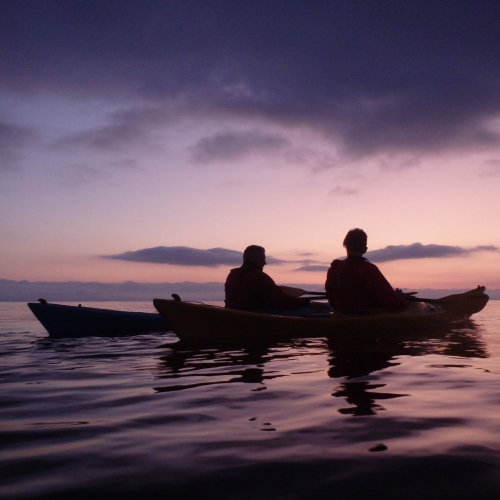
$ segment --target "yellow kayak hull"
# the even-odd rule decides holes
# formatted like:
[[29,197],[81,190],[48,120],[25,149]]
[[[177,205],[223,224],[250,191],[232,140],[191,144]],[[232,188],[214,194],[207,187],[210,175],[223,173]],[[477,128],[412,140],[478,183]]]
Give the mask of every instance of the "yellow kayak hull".
[[289,316],[234,310],[203,304],[161,299],[153,299],[154,306],[181,340],[201,340],[276,337],[282,336],[297,337],[380,335],[402,335],[410,331],[440,326],[467,319],[473,314],[483,309],[490,298],[484,293],[484,287],[428,302],[411,302],[403,312],[385,312],[367,315],[320,314],[303,317]]

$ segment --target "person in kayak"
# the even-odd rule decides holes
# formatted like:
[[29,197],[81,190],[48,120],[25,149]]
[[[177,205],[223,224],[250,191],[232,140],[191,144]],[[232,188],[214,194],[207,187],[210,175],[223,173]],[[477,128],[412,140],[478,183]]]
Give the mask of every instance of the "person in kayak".
[[357,228],[349,230],[342,244],[346,248],[347,256],[346,260],[334,260],[328,270],[325,288],[328,300],[334,310],[351,313],[358,313],[375,309],[402,310],[407,302],[404,294],[396,293],[384,276],[376,266],[363,257],[367,250],[367,234],[362,230]]
[[310,299],[293,297],[283,292],[270,276],[263,272],[263,268],[266,264],[265,250],[262,246],[252,245],[246,248],[243,254],[243,266],[231,270],[225,282],[225,308],[254,311],[289,311],[312,307],[317,310],[319,305],[310,303]]

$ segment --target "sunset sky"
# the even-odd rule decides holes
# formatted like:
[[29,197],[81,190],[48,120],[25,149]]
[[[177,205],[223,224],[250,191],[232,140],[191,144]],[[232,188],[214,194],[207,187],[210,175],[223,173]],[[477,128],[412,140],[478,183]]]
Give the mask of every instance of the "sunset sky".
[[240,264],[242,251],[248,244],[264,245],[269,256],[266,271],[280,283],[323,283],[330,260],[343,256],[342,240],[349,228],[360,227],[368,233],[369,259],[378,265],[395,288],[500,287],[500,3],[496,1],[282,1],[0,0],[0,279],[21,280],[125,282],[224,281],[229,269]]

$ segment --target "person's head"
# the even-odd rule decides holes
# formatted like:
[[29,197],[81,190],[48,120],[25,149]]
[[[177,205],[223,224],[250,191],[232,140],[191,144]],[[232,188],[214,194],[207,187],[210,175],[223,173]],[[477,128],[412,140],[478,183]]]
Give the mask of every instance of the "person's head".
[[262,268],[266,265],[265,249],[263,247],[255,245],[250,245],[244,250],[243,257],[243,262],[245,265],[249,265]]
[[367,250],[367,234],[362,230],[358,228],[349,230],[344,239],[343,245],[346,249],[348,254],[356,254],[363,255]]

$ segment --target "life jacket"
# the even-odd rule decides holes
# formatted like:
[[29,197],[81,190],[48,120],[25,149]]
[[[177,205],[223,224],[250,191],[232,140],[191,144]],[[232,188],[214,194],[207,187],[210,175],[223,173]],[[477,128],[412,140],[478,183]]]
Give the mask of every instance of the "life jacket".
[[347,312],[359,312],[374,309],[401,309],[404,305],[404,299],[398,296],[376,266],[360,256],[349,256],[344,260],[334,260],[328,272],[325,287],[329,302],[335,310]]
[[297,298],[286,294],[277,286],[272,278],[262,271],[262,269],[243,265],[242,267],[231,270],[226,280],[225,287],[225,308],[254,311],[279,310],[293,310],[308,306],[310,300],[302,298]]

